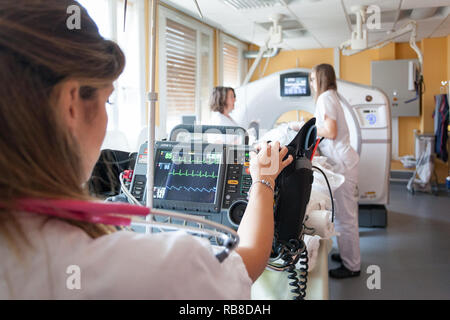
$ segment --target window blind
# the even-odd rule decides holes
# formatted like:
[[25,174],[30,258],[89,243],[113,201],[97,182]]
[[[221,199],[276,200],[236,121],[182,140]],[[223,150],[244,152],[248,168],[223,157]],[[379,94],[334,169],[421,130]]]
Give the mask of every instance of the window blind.
[[239,86],[238,77],[239,79],[239,49],[235,46],[224,41],[223,48],[223,82],[224,86],[235,87]]
[[181,123],[181,116],[188,114],[195,114],[196,88],[197,38],[197,31],[167,18],[166,23],[166,57],[167,75],[166,79],[167,97],[167,123],[169,131],[175,125]]

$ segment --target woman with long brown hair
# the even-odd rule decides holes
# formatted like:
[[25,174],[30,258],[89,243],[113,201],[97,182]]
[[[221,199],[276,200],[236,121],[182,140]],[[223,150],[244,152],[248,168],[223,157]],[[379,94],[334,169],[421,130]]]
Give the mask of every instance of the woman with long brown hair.
[[338,98],[336,79],[334,68],[328,64],[319,64],[313,68],[310,74],[311,86],[314,92],[316,101],[316,109],[315,113],[317,130],[317,135],[325,138],[319,146],[321,153],[329,159],[334,165],[335,171],[345,176],[345,183],[335,191],[334,195],[336,206],[336,229],[341,235],[337,237],[340,254],[333,254],[331,259],[341,262],[341,267],[330,271],[330,276],[334,278],[346,278],[360,275],[360,258],[358,216],[358,194],[357,189],[359,156],[350,144],[349,132],[342,107]]
[[235,106],[236,96],[235,92],[233,88],[229,87],[218,86],[214,88],[210,100],[210,108],[212,112],[211,119],[211,125],[230,126],[238,126],[238,125],[231,116],[230,113],[234,110]]
[[[93,214],[100,206],[88,193],[86,183],[99,156],[107,125],[105,103],[113,91],[113,83],[123,71],[125,63],[124,55],[118,45],[101,37],[95,24],[78,2],[67,0],[1,0],[0,5],[0,283],[0,299],[66,299],[85,298],[192,299],[250,299],[250,285],[263,271],[270,253],[273,235],[273,191],[270,187],[279,173],[292,159],[281,161],[288,151],[285,147],[279,152],[279,144],[265,145],[257,155],[253,154],[250,169],[255,184],[251,194],[248,207],[238,231],[241,240],[236,250],[222,264],[213,256],[211,246],[200,239],[180,232],[144,235],[126,231],[119,231]],[[80,7],[80,29],[67,28],[67,8],[73,5]],[[268,163],[276,169],[269,174],[262,174]]]

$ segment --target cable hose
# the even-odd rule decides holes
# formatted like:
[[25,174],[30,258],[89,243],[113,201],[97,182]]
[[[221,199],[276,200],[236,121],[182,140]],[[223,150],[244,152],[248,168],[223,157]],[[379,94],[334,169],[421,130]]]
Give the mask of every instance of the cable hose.
[[301,253],[300,258],[300,265],[298,279],[299,277],[299,285],[301,297],[303,301],[306,295],[307,284],[308,268],[308,263],[309,261],[308,254],[306,246],[305,245],[304,251]]
[[293,297],[293,300],[304,300],[306,293],[307,286],[308,266],[308,255],[307,250],[305,245],[304,249],[300,255],[300,267],[298,273],[295,266],[295,262],[292,261],[292,256],[291,259],[290,264],[286,271],[289,272],[288,279],[293,280],[289,284],[293,289],[289,291],[297,295]]
[[331,203],[332,209],[332,218],[331,222],[334,223],[335,211],[334,201],[333,199],[332,190],[330,186],[329,182],[325,173],[320,168],[316,166],[313,166],[311,167],[321,172],[324,177],[327,184],[328,189],[329,191]]

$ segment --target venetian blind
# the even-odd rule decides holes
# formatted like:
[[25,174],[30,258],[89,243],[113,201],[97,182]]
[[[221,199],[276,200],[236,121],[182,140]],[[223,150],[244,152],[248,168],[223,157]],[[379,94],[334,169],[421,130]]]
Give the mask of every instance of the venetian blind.
[[167,76],[166,82],[167,94],[167,119],[168,129],[181,122],[181,116],[187,114],[195,114],[196,89],[196,59],[197,51],[196,47],[197,41],[197,31],[169,19],[166,19],[166,54]]
[[228,43],[224,42],[223,49],[223,82],[224,86],[228,86],[234,88],[239,86],[238,80],[239,74],[239,51],[237,47]]

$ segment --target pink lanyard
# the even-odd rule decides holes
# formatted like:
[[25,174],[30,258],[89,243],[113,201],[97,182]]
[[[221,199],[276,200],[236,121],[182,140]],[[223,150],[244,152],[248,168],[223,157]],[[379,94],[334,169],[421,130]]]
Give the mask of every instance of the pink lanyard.
[[89,222],[103,224],[119,226],[129,226],[132,220],[131,216],[145,216],[151,213],[148,207],[119,203],[106,203],[90,201],[76,200],[35,199],[23,199],[18,202],[17,209],[32,213],[40,214],[62,218]]

